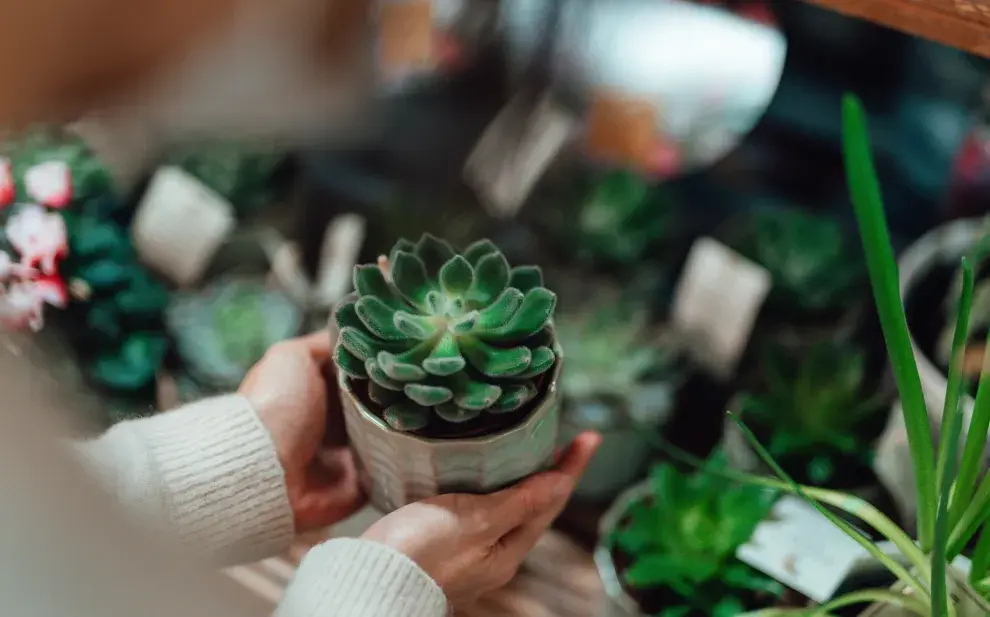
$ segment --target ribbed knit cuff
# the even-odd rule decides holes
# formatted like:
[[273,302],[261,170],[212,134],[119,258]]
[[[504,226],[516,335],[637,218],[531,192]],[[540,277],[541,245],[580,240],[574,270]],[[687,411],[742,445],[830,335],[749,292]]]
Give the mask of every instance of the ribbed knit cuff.
[[446,598],[437,583],[409,558],[385,545],[362,539],[340,538],[331,540],[312,549],[303,560],[276,613],[276,617],[322,617],[332,615],[362,617],[446,617],[448,608]]
[[246,399],[240,396],[230,395],[205,400],[128,425],[147,447],[152,465],[156,469],[172,523],[182,538],[226,564],[241,563],[268,557],[288,549],[294,533],[293,517],[286,491],[283,472],[269,434]]

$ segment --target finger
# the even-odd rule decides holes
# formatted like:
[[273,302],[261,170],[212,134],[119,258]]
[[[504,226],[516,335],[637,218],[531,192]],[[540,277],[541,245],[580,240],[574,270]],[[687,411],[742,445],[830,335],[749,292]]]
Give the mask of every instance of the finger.
[[301,337],[297,339],[298,343],[304,346],[314,360],[321,364],[326,362],[331,358],[333,345],[332,336],[326,328]]
[[357,470],[351,450],[345,448],[323,451],[317,460],[307,470],[307,492],[296,505],[299,531],[318,529],[340,522],[358,511],[366,504],[366,497],[360,487]]
[[[502,538],[497,548],[498,558],[517,564],[523,560],[567,505],[571,492],[557,500],[551,507],[508,533]],[[593,432],[587,432],[579,435],[572,443],[563,456],[558,472],[571,479],[572,490],[590,462],[601,441],[601,436]]]
[[495,537],[500,538],[526,523],[535,520],[553,519],[566,503],[578,480],[590,461],[601,440],[598,434],[590,431],[581,434],[574,440],[555,470],[535,475],[515,486],[487,497],[490,525],[488,531]]

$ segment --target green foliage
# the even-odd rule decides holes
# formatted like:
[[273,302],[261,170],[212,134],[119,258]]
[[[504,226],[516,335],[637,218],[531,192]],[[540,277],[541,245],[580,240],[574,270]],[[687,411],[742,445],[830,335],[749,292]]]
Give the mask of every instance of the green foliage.
[[771,273],[773,284],[769,301],[784,309],[800,309],[807,312],[822,312],[841,307],[861,297],[864,291],[866,270],[861,253],[850,246],[840,225],[835,219],[791,208],[757,209],[748,215],[736,247],[741,253],[765,267]]
[[174,151],[169,157],[169,161],[185,170],[230,202],[241,216],[247,216],[273,199],[272,181],[276,170],[285,158],[284,152],[261,146],[236,142],[212,142],[205,144],[197,144]]
[[267,288],[262,280],[236,278],[218,281],[202,291],[175,296],[165,315],[169,330],[176,341],[177,350],[189,373],[195,378],[213,389],[236,388],[247,372],[264,354],[271,345],[297,335],[302,325],[302,313],[289,298],[280,292]]
[[741,394],[738,412],[747,423],[764,428],[769,434],[768,450],[785,468],[804,467],[792,474],[807,479],[814,485],[827,485],[833,478],[838,457],[862,458],[865,465],[871,451],[868,425],[884,412],[884,396],[867,390],[865,352],[852,345],[829,341],[818,343],[799,354],[780,347],[765,347],[760,372],[764,380],[764,388]]
[[751,538],[758,524],[770,514],[777,492],[760,487],[735,483],[706,472],[683,474],[667,463],[655,466],[650,475],[650,496],[632,505],[609,539],[612,548],[632,559],[624,574],[626,584],[633,589],[670,589],[682,602],[669,606],[662,615],[688,614],[695,610],[710,615],[734,615],[743,610],[744,598],[760,593],[779,598],[785,591],[780,584],[735,558],[736,550]]
[[[64,131],[52,128],[39,127],[28,131],[3,145],[3,155],[10,158],[14,178],[22,180],[26,171],[35,165],[43,162],[62,161],[68,165],[71,172],[74,203],[84,202],[113,192],[112,179],[104,166],[90,151],[87,145],[79,138]],[[32,201],[26,191],[23,182],[18,181],[16,198],[18,202]]]
[[90,215],[85,202],[78,208],[84,213],[65,212],[71,252],[61,266],[61,273],[72,289],[82,296],[80,302],[74,303],[64,323],[89,369],[89,376],[96,385],[110,392],[122,394],[137,394],[148,390],[154,383],[169,346],[162,317],[169,295],[167,291],[138,260],[126,229],[112,220]]
[[649,249],[666,236],[671,223],[672,207],[662,189],[649,186],[636,172],[619,170],[606,172],[596,177],[584,196],[579,198],[577,215],[564,223],[563,229],[570,229],[574,237],[565,238],[577,251],[580,258],[593,262],[602,262],[614,265],[634,265],[647,256]]
[[551,322],[557,296],[543,286],[542,272],[535,266],[510,268],[505,256],[488,239],[473,243],[460,255],[446,243],[426,233],[416,244],[400,239],[389,257],[390,278],[376,265],[356,265],[354,272],[355,293],[337,309],[335,316],[340,332],[334,358],[339,369],[351,380],[367,380],[371,400],[383,409],[383,417],[395,430],[414,431],[424,429],[434,414],[446,423],[463,423],[479,417],[482,413],[501,414],[519,410],[539,394],[539,378],[556,363]]

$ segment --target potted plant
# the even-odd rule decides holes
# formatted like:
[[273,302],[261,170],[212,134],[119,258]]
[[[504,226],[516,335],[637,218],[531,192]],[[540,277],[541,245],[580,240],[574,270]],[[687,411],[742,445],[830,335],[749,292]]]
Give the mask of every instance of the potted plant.
[[[732,408],[749,426],[780,465],[801,484],[862,491],[877,486],[871,469],[873,446],[885,427],[890,398],[878,385],[879,378],[869,379],[865,352],[854,344],[834,341],[819,341],[800,354],[786,348],[770,345],[764,347],[758,370],[759,380],[737,395]],[[759,461],[734,422],[726,421],[726,452],[735,467],[756,472]]]
[[510,267],[503,254],[488,240],[477,241],[459,254],[447,243],[427,234],[414,244],[402,239],[380,263],[354,267],[355,292],[336,308],[333,321],[338,331],[334,355],[348,435],[362,471],[362,482],[374,506],[387,512],[425,497],[448,492],[490,492],[515,482],[551,463],[558,432],[559,414],[557,387],[562,355],[551,323],[557,296],[543,286],[541,269],[533,266]]
[[[973,413],[965,423],[961,405],[963,347],[967,338],[973,289],[973,271],[965,257],[962,261],[962,282],[941,426],[937,449],[932,435],[921,379],[914,358],[904,309],[900,301],[897,268],[889,238],[877,179],[873,168],[864,113],[857,99],[848,94],[843,102],[844,153],[849,184],[866,255],[875,298],[902,404],[918,498],[917,505],[918,536],[916,541],[868,503],[845,494],[797,485],[779,466],[748,429],[741,427],[760,455],[785,481],[751,478],[752,483],[787,489],[804,497],[863,548],[897,581],[891,589],[863,589],[838,597],[818,609],[820,615],[848,605],[874,603],[864,615],[891,617],[915,615],[926,617],[972,617],[990,615],[990,475],[980,473],[990,417],[990,379],[981,377]],[[898,556],[893,558],[847,522],[821,506],[835,506],[872,527],[895,546]],[[959,557],[972,545],[968,573],[957,566]],[[965,440],[961,440],[964,424],[969,424]]]
[[612,499],[640,477],[652,454],[656,432],[671,415],[680,374],[677,368],[678,349],[658,329],[650,325],[646,308],[607,294],[569,311],[560,311],[554,326],[560,344],[567,352],[567,368],[561,375],[560,386],[563,410],[562,425],[563,441],[589,428],[598,431],[604,440],[575,491],[578,497],[593,500]]
[[[751,538],[758,524],[770,514],[777,492],[756,486],[736,483],[706,472],[682,473],[667,462],[654,467],[648,480],[624,493],[601,520],[600,542],[595,551],[595,560],[605,587],[608,617],[639,617],[647,615],[733,617],[746,611],[777,605],[787,601],[784,586],[737,559],[736,550]],[[709,464],[717,468],[724,463],[717,452]]]
[[720,234],[733,249],[767,269],[771,276],[773,286],[761,311],[755,339],[771,339],[787,345],[800,347],[816,340],[848,338],[857,326],[862,313],[861,299],[866,289],[866,272],[861,253],[853,246],[839,221],[831,217],[786,207],[773,206],[758,208],[730,220]]

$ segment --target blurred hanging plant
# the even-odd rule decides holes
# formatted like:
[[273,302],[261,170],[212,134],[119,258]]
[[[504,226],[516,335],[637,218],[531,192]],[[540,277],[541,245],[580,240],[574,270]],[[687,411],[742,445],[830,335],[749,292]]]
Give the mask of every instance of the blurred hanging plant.
[[283,293],[266,286],[264,280],[249,278],[230,278],[217,281],[204,290],[176,296],[167,311],[168,328],[176,340],[177,351],[190,375],[209,390],[228,391],[237,387],[249,370],[273,344],[297,335],[302,325],[303,316],[301,310]]
[[834,342],[819,342],[799,354],[774,346],[764,347],[760,372],[764,381],[763,388],[740,394],[737,411],[743,419],[768,441],[768,449],[777,461],[793,476],[813,485],[827,485],[834,482],[836,471],[843,467],[842,458],[867,466],[872,456],[871,441],[884,424],[886,413],[886,397],[880,392],[871,391],[867,382],[865,353],[855,346]]
[[[650,474],[648,495],[631,506],[606,542],[611,549],[630,559],[630,565],[622,574],[626,586],[635,591],[667,590],[675,597],[658,615],[662,617],[701,614],[717,617],[734,617],[754,607],[753,596],[763,596],[762,606],[770,605],[784,594],[784,587],[776,581],[738,560],[735,555],[738,548],[750,540],[758,524],[769,515],[777,493],[758,486],[741,485],[705,472],[686,474],[665,463],[655,467]],[[724,466],[723,458],[716,452],[709,464],[716,468]]]
[[833,218],[790,208],[771,208],[756,210],[745,214],[737,237],[731,242],[740,253],[765,267],[771,274],[773,283],[768,302],[785,311],[798,309],[804,313],[818,314],[842,309],[862,297],[866,288],[866,270],[861,251],[849,243],[838,221]]
[[241,218],[249,216],[272,201],[276,195],[275,176],[277,169],[285,159],[285,153],[272,147],[260,144],[226,141],[190,145],[174,150],[168,158],[168,162],[181,167],[231,203]]

